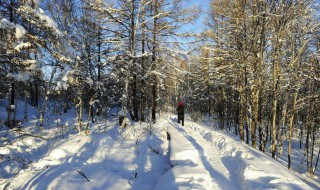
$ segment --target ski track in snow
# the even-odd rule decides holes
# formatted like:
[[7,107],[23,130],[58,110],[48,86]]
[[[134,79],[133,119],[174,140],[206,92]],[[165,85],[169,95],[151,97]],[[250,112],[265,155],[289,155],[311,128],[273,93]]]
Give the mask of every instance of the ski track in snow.
[[[167,126],[167,130],[171,135],[171,162],[174,166],[158,183],[156,190],[165,189],[226,189],[230,190],[235,189],[302,189],[312,189],[308,185],[303,182],[297,177],[290,173],[286,168],[262,153],[250,147],[238,140],[238,141],[222,133],[207,129],[193,122],[186,122],[184,127],[177,124],[174,117],[161,125]],[[210,177],[203,171],[198,172],[195,170],[193,175],[185,175],[185,171],[175,171],[181,167],[188,167],[188,170],[192,170],[202,168],[208,172]]]
[[[157,182],[157,179],[161,177],[170,167],[167,160],[164,156],[156,154],[153,150],[162,153],[163,149],[161,146],[168,146],[162,144],[159,138],[161,134],[149,136],[140,135],[146,131],[145,128],[141,128],[136,131],[132,128],[126,131],[116,140],[107,134],[94,132],[89,135],[77,134],[72,134],[66,139],[60,139],[53,143],[47,150],[49,151],[37,152],[44,155],[34,162],[30,167],[25,170],[21,170],[18,176],[12,180],[6,189],[14,190],[21,189],[31,189],[36,190],[51,189],[68,190],[77,189],[86,190],[91,189],[100,190],[111,189],[109,190],[144,189],[152,189]],[[91,181],[87,181],[80,173],[82,172]],[[137,145],[136,136],[137,134],[141,136]],[[138,175],[134,178],[135,173]]]

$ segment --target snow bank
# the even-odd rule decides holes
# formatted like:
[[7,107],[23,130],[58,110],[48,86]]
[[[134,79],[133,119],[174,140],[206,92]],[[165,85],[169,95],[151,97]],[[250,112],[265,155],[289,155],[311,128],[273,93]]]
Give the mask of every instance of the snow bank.
[[206,170],[202,160],[202,157],[199,151],[189,138],[183,133],[169,123],[168,129],[167,130],[171,137],[170,145],[171,151],[170,159],[171,163],[174,167],[165,174],[158,182],[154,190],[160,190],[167,189],[165,190],[176,189],[195,189],[202,190],[209,189],[211,190],[213,186],[211,177],[208,171]]
[[203,127],[196,124],[192,124],[191,128],[194,132],[201,135],[206,141],[211,143],[211,150],[220,153],[220,159],[224,165],[229,171],[230,178],[242,187],[239,189],[284,189],[282,190],[291,189],[310,189],[312,188],[289,171],[282,165],[263,153],[245,144],[239,140],[217,131],[208,130]]

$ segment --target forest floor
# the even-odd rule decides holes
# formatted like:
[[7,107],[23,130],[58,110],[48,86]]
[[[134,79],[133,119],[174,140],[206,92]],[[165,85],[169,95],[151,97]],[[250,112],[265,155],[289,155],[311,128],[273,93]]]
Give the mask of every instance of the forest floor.
[[159,190],[166,189],[291,189],[320,189],[320,177],[311,177],[305,174],[301,174],[288,170],[284,165],[274,160],[267,155],[241,142],[238,138],[223,131],[218,131],[210,127],[187,120],[184,127],[177,123],[175,116],[165,115],[158,119],[157,123],[152,125],[145,123],[133,123],[124,129],[119,127],[115,118],[99,123],[91,124],[89,136],[74,130],[72,125],[75,121],[74,113],[70,111],[67,115],[60,115],[58,119],[54,117],[46,117],[47,124],[43,130],[39,130],[36,126],[37,120],[33,120],[23,123],[20,131],[1,128],[0,165],[0,189],[34,189],[38,190],[49,189],[94,189],[98,190],[113,189]]

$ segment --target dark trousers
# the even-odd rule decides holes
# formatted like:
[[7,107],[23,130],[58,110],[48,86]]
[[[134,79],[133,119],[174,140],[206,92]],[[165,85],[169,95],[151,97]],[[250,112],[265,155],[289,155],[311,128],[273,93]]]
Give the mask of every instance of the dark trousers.
[[178,122],[179,124],[181,119],[182,122],[182,126],[184,126],[184,116],[182,115],[178,115]]

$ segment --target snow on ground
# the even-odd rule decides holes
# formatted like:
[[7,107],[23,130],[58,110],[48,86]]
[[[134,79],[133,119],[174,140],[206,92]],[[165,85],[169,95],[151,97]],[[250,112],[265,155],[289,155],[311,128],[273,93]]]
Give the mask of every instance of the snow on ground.
[[[153,129],[150,135],[147,125],[131,127],[120,134],[117,129],[119,127],[115,124],[107,133],[93,132],[99,129],[94,127],[90,135],[74,133],[66,134],[66,137],[55,140],[49,140],[48,145],[44,148],[39,148],[38,151],[30,151],[37,146],[43,146],[44,140],[38,140],[42,142],[35,142],[32,136],[8,146],[2,152],[9,156],[11,150],[15,150],[15,156],[19,154],[29,160],[33,160],[32,163],[26,163],[28,166],[19,171],[17,176],[7,185],[3,182],[8,180],[0,180],[0,184],[7,189],[66,189],[70,190],[87,189],[152,189],[155,185],[160,177],[171,167],[168,162],[166,136],[165,132],[162,130]],[[7,168],[11,167],[10,171],[1,170],[1,175],[8,174],[19,167],[14,168],[9,166]],[[0,166],[8,164],[6,158],[0,161]],[[18,146],[22,148],[18,150],[14,148]]]
[[[140,150],[137,149],[134,141],[113,140],[109,135],[101,133],[93,133],[87,136],[82,134],[71,135],[66,142],[65,138],[56,142],[46,155],[34,163],[31,168],[23,172],[11,182],[9,189],[93,189],[133,189],[151,189],[152,185],[156,183],[156,179],[160,177],[167,169],[165,164],[160,156],[151,151],[146,144],[140,146]],[[80,173],[82,172],[88,179],[87,181]],[[137,175],[135,179],[135,172]],[[146,139],[140,139],[143,141]]]
[[[314,176],[310,176],[307,171],[306,164],[305,152],[304,148],[304,144],[302,144],[302,148],[300,148],[300,140],[299,131],[296,131],[293,135],[292,143],[291,162],[292,168],[289,172],[293,173],[304,181],[314,189],[320,189],[320,167],[317,167],[316,171]],[[218,131],[227,135],[231,137],[237,141],[239,141],[239,136],[235,135],[234,128],[230,128],[224,132],[220,130],[219,122],[213,122],[213,118],[207,115],[203,118],[199,119],[198,123],[200,123],[202,129],[204,128],[208,130],[216,129]],[[287,149],[288,142],[286,140],[283,142],[284,146],[283,154],[280,158],[277,154],[277,162],[287,168],[288,164]],[[270,141],[268,141],[266,147],[266,151],[264,154],[270,155],[268,156],[271,157],[271,150],[270,152],[271,146]],[[315,147],[315,153],[319,150]],[[313,161],[316,162],[316,156]],[[251,139],[248,140],[251,142]],[[251,146],[248,147],[252,148]],[[244,145],[247,146],[249,145]]]
[[[174,167],[166,173],[157,185],[156,189],[248,189],[313,189],[311,187],[289,171],[282,165],[278,163],[263,153],[248,146],[242,142],[220,132],[206,129],[204,127],[192,122],[186,122],[184,127],[179,126],[176,122],[176,118],[172,117],[167,123],[163,122],[172,138],[171,145],[171,155],[170,160]],[[315,189],[320,188],[315,185]],[[182,167],[187,169],[181,169]]]
[[204,162],[202,162],[203,156],[201,151],[201,147],[196,147],[193,142],[188,135],[187,135],[177,127],[178,125],[171,122],[164,122],[160,124],[165,127],[170,135],[170,159],[171,163],[174,167],[166,173],[158,183],[155,190],[170,189],[214,189],[211,182],[211,177],[206,167]]
[[[116,119],[92,124],[90,135],[80,134],[72,127],[75,122],[75,114],[71,109],[67,115],[52,115],[46,118],[46,125],[44,130],[37,129],[37,120],[31,118],[29,122],[23,123],[21,131],[7,130],[1,130],[1,143],[6,146],[0,146],[0,189],[33,189],[37,190],[48,189],[95,189],[99,190],[112,189],[156,190],[169,189],[197,189],[201,190],[226,189],[319,189],[319,183],[314,183],[309,186],[286,168],[263,153],[222,132],[216,131],[186,120],[184,127],[176,123],[176,117],[161,117],[156,124],[136,123],[120,131]],[[29,114],[34,115],[34,110],[30,110]],[[167,140],[167,134],[170,134],[170,141]],[[66,126],[65,130],[61,126]]]

